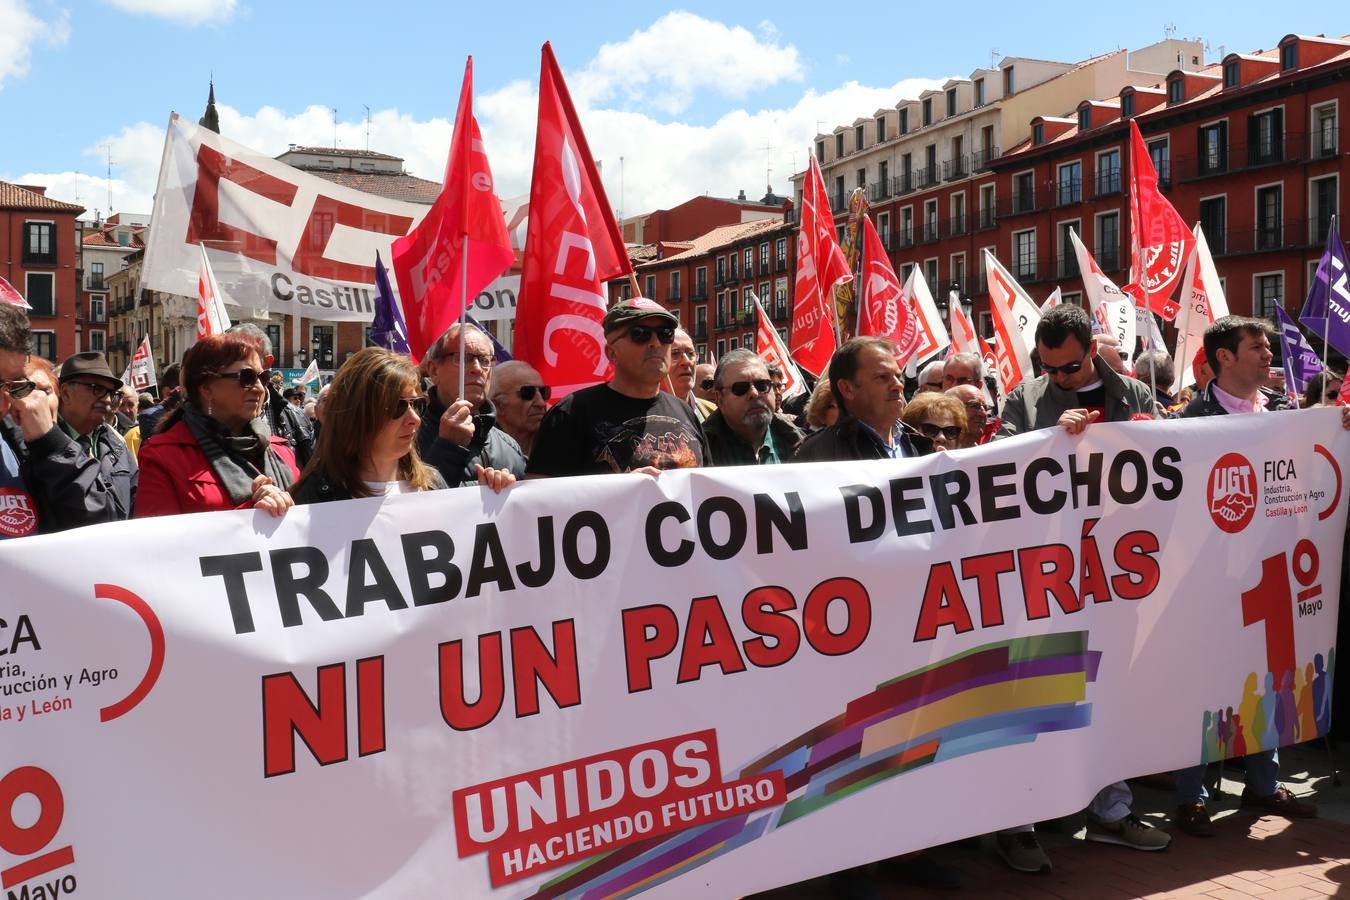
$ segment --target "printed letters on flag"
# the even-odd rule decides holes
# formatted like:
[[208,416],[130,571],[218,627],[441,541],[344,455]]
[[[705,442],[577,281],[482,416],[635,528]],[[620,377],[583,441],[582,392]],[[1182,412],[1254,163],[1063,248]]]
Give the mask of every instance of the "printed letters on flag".
[[406,316],[410,354],[415,362],[459,317],[473,297],[511,265],[514,255],[499,201],[494,195],[490,168],[472,106],[472,56],[467,61],[442,191],[425,218],[412,232],[392,243],[392,262]]
[[201,262],[199,276],[196,338],[199,340],[210,335],[221,334],[230,327],[230,319],[224,308],[223,296],[218,285],[205,245],[199,245]]
[[913,266],[902,290],[901,304],[909,309],[916,322],[916,345],[909,361],[913,364],[921,363],[947,348],[951,343],[950,335],[919,265]]
[[1301,323],[1343,353],[1350,354],[1350,289],[1347,285],[1348,272],[1345,250],[1340,238],[1337,222],[1333,219],[1328,232],[1325,250],[1314,276],[1311,288],[1299,317]]
[[1158,189],[1158,176],[1135,120],[1129,122],[1131,137],[1129,202],[1131,221],[1132,249],[1131,284],[1126,288],[1139,305],[1158,313],[1169,321],[1176,317],[1180,308],[1171,295],[1183,273],[1183,267],[1193,247],[1193,238],[1184,221]]
[[853,278],[843,253],[836,240],[833,219],[818,163],[812,155],[803,186],[801,214],[798,236],[796,285],[789,345],[792,357],[813,374],[819,375],[824,372],[836,348],[834,313],[831,305],[835,285]]
[[1288,313],[1281,304],[1277,304],[1276,309],[1279,325],[1283,365],[1286,378],[1286,390],[1295,400],[1304,394],[1311,378],[1324,370],[1324,366],[1318,355],[1305,338],[1299,326]]
[[126,374],[123,379],[124,383],[128,384],[138,391],[143,391],[153,386],[157,387],[157,376],[149,336],[145,335],[138,345],[128,365]]
[[1040,318],[1037,308],[1023,289],[997,260],[991,251],[987,249],[983,252],[989,291],[989,303],[995,330],[996,371],[999,379],[1000,391],[1005,396],[1022,381],[1032,377],[1031,352],[1027,340],[1034,348],[1034,333]]
[[805,392],[806,388],[805,382],[798,368],[789,356],[787,349],[764,309],[760,300],[753,291],[748,289],[744,292],[754,301],[756,309],[756,352],[767,365],[779,367],[785,373],[786,383],[782,399],[787,399]]
[[537,132],[525,254],[515,325],[515,357],[531,364],[553,388],[553,401],[607,378],[611,367],[605,353],[606,343],[601,323],[607,308],[604,282],[632,272],[631,263],[598,172],[550,45],[545,43],[542,54]]
[[859,292],[860,312],[860,335],[884,337],[895,344],[897,362],[902,368],[925,341],[920,338],[917,319],[892,267],[887,253],[869,217],[863,216],[864,243],[863,248],[862,284]]
[[1099,324],[1103,332],[1114,336],[1119,341],[1119,352],[1127,359],[1133,355],[1136,339],[1137,318],[1135,305],[1131,297],[1115,285],[1103,272],[1074,230],[1070,230],[1070,236],[1082,277],[1091,315]]
[[1175,395],[1184,385],[1195,383],[1194,366],[1203,353],[1203,333],[1211,323],[1229,314],[1226,300],[1202,229],[1197,223],[1194,233],[1193,250],[1184,276],[1181,296],[1182,304],[1175,323],[1178,330],[1178,335],[1174,359],[1175,379],[1170,392]]

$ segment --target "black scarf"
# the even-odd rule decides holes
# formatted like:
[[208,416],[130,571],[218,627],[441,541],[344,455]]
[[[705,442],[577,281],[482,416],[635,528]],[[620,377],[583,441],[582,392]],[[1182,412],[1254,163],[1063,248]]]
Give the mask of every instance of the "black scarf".
[[253,499],[253,480],[260,474],[267,475],[275,485],[285,490],[291,487],[293,480],[291,470],[270,445],[270,431],[262,419],[253,419],[242,435],[231,435],[219,421],[203,413],[190,402],[183,405],[183,419],[206,456],[213,470],[233,502],[237,505]]

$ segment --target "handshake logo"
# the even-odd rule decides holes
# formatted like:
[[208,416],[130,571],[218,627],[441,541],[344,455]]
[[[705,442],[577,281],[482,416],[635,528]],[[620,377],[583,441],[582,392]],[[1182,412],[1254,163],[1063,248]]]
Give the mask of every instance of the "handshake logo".
[[1219,459],[1211,471],[1208,481],[1207,494],[1209,511],[1215,524],[1224,532],[1234,534],[1246,528],[1253,518],[1256,505],[1256,484],[1254,468],[1245,457],[1237,453],[1228,453]]

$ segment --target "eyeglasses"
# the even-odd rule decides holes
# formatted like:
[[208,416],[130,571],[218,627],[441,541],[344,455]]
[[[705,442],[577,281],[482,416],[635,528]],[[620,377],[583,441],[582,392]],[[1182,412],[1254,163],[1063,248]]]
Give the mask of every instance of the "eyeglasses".
[[969,385],[972,386],[979,386],[980,380],[974,376],[964,377],[953,376],[953,386]]
[[530,402],[534,399],[537,391],[541,398],[546,402],[551,398],[551,386],[547,385],[523,385],[517,389],[516,394],[521,401]]
[[649,342],[654,334],[662,345],[671,345],[674,339],[675,328],[671,326],[659,326],[655,327],[638,325],[633,325],[626,333],[627,337],[635,344],[643,345]]
[[1059,366],[1055,366],[1042,363],[1041,366],[1043,372],[1050,375],[1060,374],[1071,375],[1080,371],[1085,364],[1083,360],[1078,360]]
[[83,386],[91,392],[96,400],[104,398],[111,398],[120,394],[120,387],[115,386],[111,387],[93,382],[72,379],[64,383]]
[[260,383],[266,384],[271,375],[269,370],[258,371],[250,368],[245,368],[232,373],[212,373],[212,377],[223,380],[237,380],[240,387],[246,389],[251,388]]
[[672,350],[672,359],[684,359],[690,361],[697,361],[697,351],[680,349],[680,350]]
[[19,380],[0,383],[0,390],[2,390],[14,399],[21,399],[29,394],[37,387],[34,381],[28,380]]
[[975,411],[979,411],[987,413],[989,411],[989,407],[981,401],[977,400],[963,402],[964,407],[968,410]]
[[447,351],[441,358],[457,365],[461,364],[462,359],[465,365],[476,361],[482,369],[490,369],[495,361],[495,357],[490,354],[480,354],[466,353],[462,355],[456,351]]
[[738,381],[726,386],[735,396],[742,397],[746,395],[752,386],[759,394],[767,394],[772,390],[773,386],[772,382],[767,379],[760,379],[751,381]]
[[944,427],[931,423],[925,422],[917,425],[917,429],[926,437],[935,440],[940,435],[948,441],[957,441],[963,433],[963,429],[958,426],[950,426]]
[[715,378],[705,378],[700,383],[701,390],[710,391],[715,388]]
[[403,418],[410,407],[420,418],[424,415],[428,402],[428,398],[422,394],[416,397],[408,398],[401,397],[397,399],[391,412],[390,419],[397,420]]

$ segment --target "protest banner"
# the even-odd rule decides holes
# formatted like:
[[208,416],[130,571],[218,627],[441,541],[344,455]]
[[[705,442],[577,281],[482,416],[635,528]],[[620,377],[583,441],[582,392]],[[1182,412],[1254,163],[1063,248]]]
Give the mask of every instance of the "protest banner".
[[[972,449],[914,459],[576,478],[518,484],[499,495],[473,488],[293,508],[281,520],[247,510],[118,523],[0,544],[0,613],[0,886],[12,896],[283,897],[733,897],[946,841],[1077,811],[1106,783],[1312,738],[1326,732],[1345,512],[1341,465],[1350,445],[1336,409],[1280,413],[1278,429],[1241,417],[1094,425],[1076,438],[1054,428]],[[143,546],[173,548],[148,560]]]

